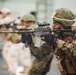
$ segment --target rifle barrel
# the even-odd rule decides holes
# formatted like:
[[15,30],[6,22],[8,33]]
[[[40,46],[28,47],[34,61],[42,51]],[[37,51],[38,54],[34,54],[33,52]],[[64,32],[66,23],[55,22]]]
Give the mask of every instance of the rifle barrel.
[[49,28],[36,28],[34,29],[24,29],[17,31],[0,31],[0,33],[28,33],[41,32],[72,32],[72,30],[70,29],[55,29],[53,30]]

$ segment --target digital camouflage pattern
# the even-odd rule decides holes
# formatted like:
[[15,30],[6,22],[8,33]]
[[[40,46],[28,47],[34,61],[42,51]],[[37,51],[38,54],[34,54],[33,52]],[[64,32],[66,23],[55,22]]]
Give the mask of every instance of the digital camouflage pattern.
[[61,39],[58,43],[58,47],[55,49],[55,53],[57,60],[57,64],[58,68],[61,73],[61,75],[76,75],[76,55],[75,57],[76,53],[76,48],[74,46],[76,45],[75,41],[76,43],[76,40],[74,39],[70,42],[71,39],[68,40],[67,38],[69,37],[71,36],[67,36],[67,37],[66,40],[67,39],[65,43],[65,40],[65,38],[63,42]]
[[21,41],[21,35],[19,34],[12,34],[11,38],[9,39],[14,43],[20,43]]
[[[54,46],[55,50],[52,48],[54,47],[44,42],[44,44],[42,44],[39,48],[34,46],[34,44],[30,45],[30,49],[32,54],[35,56],[35,60],[33,62],[30,70],[28,74],[29,75],[47,75],[45,74],[49,71],[51,63],[53,56],[53,51],[55,51],[55,54],[58,61],[57,62],[58,67],[61,73],[61,75],[76,75],[76,65],[75,61],[76,63],[76,58],[73,54],[74,47],[72,46],[74,46],[72,42],[73,41],[72,38],[71,36],[71,38],[68,42],[68,38],[66,41],[67,42],[66,44],[64,39],[63,41],[63,39],[59,41],[58,45],[56,45]],[[66,10],[62,10],[65,8],[61,8],[61,11],[60,9],[55,11],[57,11],[57,14],[56,12],[53,18],[53,20],[61,22],[61,23],[66,26],[70,26],[74,23],[73,19],[74,21],[74,16],[70,11],[65,9]],[[67,21],[61,20],[59,19],[64,19],[71,20],[69,22]],[[56,17],[60,18],[58,19],[54,17]]]
[[34,61],[33,62],[32,66],[28,74],[29,75],[47,75],[45,74],[49,71],[51,63],[53,56],[52,47],[51,46],[47,44],[43,44],[40,48],[36,47],[33,46],[35,45],[31,45],[30,48],[32,54],[36,57]]
[[[75,64],[76,60],[76,57],[74,51],[76,51],[74,47],[74,45],[76,45],[75,41],[76,43],[75,38],[74,41],[73,39],[71,43],[70,43],[66,41],[67,43],[64,42],[65,40],[64,41],[60,40],[57,47],[56,45],[55,48],[55,52],[53,49],[53,47],[51,45],[44,43],[40,48],[36,47],[32,44],[30,47],[31,53],[36,57],[34,61],[33,62],[32,66],[28,74],[29,75],[47,75],[45,74],[49,71],[51,63],[53,56],[53,52],[52,51],[54,51],[55,53],[57,60],[57,64],[58,68],[61,73],[61,75],[75,75],[76,73],[76,62]],[[69,40],[67,39],[69,36],[65,39]]]
[[35,21],[35,17],[31,14],[27,14],[23,16],[22,15],[21,20],[26,21]]
[[75,34],[73,42],[72,42],[74,46],[72,47],[74,47],[73,54],[76,58],[76,34]]
[[[69,9],[65,8],[59,8],[61,9],[57,9],[54,13],[53,16],[53,20],[56,21],[63,23],[62,24],[62,25],[69,26],[73,25],[75,21],[74,20],[75,18],[73,14]],[[64,20],[61,20],[62,19]],[[71,21],[68,21],[69,20]]]
[[[63,36],[60,35],[62,34],[58,34],[57,36],[61,36],[60,39],[62,40],[59,40],[57,46],[55,46],[56,48],[55,49],[55,53],[57,61],[57,65],[59,70],[61,74],[62,75],[76,75],[76,38],[74,38],[74,35],[66,34],[62,33]],[[54,14],[53,16],[53,20],[59,22],[60,24],[66,26],[64,27],[70,26],[70,29],[73,24],[74,24],[75,20],[74,21],[75,18],[73,13],[68,9],[64,8],[59,8],[61,9],[57,9]],[[75,34],[74,32],[73,34]],[[64,39],[63,37],[64,35]]]
[[14,43],[18,43],[21,42],[21,35],[20,34],[16,34],[8,33],[6,37],[7,39],[8,40]]

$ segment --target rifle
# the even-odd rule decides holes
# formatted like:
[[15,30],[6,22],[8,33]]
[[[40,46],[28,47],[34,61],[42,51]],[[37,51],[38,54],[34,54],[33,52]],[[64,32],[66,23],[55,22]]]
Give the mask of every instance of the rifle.
[[57,32],[64,32],[68,34],[68,32],[72,32],[72,30],[70,29],[52,29],[49,27],[39,27],[37,28],[32,28],[26,29],[28,28],[22,29],[15,29],[18,31],[0,31],[0,33],[35,33],[36,32],[43,33],[50,32],[48,33]]
[[[2,33],[18,33],[18,34],[21,34],[23,38],[25,37],[25,34],[29,34],[29,33],[34,34],[34,35],[38,33],[40,33],[40,35],[41,37],[44,37],[44,35],[48,34],[53,32],[57,32],[58,33],[70,34],[70,35],[73,35],[74,33],[76,33],[76,32],[73,32],[71,28],[68,29],[52,29],[50,27],[46,27],[49,26],[50,24],[44,22],[44,23],[38,23],[39,27],[36,28],[29,28],[28,30],[27,28],[20,28],[20,29],[17,29],[17,25],[12,28],[15,28],[15,30],[14,31],[0,31],[1,35]],[[25,43],[25,41],[23,40],[24,42],[23,43]],[[76,31],[76,30],[75,30]]]
[[48,23],[43,22],[45,23],[41,23],[37,22],[37,23],[39,27],[37,28],[23,28],[17,29],[17,25],[16,24],[10,25],[6,25],[10,28],[13,28],[15,30],[13,31],[0,31],[0,34],[5,33],[20,33],[18,34],[27,33],[36,33],[37,32],[43,34],[41,35],[48,33],[56,32],[60,33],[58,32],[63,32],[64,34],[68,34],[75,33],[76,30],[72,31],[72,29],[71,28],[67,29],[52,29],[49,27],[45,27],[51,25]]

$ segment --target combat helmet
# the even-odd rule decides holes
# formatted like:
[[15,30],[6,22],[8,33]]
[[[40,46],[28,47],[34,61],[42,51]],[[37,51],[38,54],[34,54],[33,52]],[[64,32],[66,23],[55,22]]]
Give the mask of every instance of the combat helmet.
[[22,15],[21,20],[27,21],[31,21],[35,22],[35,17],[31,14],[27,14],[23,16]]
[[6,14],[11,13],[11,10],[8,8],[2,8],[0,11],[1,13]]
[[58,9],[54,12],[52,16],[54,22],[55,21],[59,22],[63,25],[66,26],[70,26],[74,24],[75,23],[75,19],[74,21],[75,17],[74,15],[69,9],[65,8],[60,8]]

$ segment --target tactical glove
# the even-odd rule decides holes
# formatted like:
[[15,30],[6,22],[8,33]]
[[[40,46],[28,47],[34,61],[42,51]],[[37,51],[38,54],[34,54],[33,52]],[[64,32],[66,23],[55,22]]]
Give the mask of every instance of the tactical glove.
[[23,33],[22,36],[22,43],[32,44],[33,42],[32,43],[32,38],[30,34],[28,33]]
[[46,34],[44,37],[44,41],[48,43],[49,44],[54,45],[52,44],[56,44],[57,37],[50,33],[51,34]]

